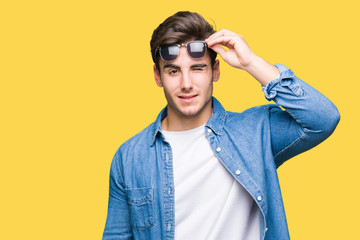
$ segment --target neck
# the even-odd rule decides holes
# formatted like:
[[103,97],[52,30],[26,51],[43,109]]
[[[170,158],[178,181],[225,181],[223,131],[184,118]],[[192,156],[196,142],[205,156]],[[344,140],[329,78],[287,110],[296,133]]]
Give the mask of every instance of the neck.
[[199,113],[193,116],[187,116],[176,112],[172,109],[168,108],[168,115],[162,120],[161,125],[162,129],[166,131],[184,131],[196,128],[201,126],[205,124],[209,120],[212,115],[212,105],[210,100],[210,103]]

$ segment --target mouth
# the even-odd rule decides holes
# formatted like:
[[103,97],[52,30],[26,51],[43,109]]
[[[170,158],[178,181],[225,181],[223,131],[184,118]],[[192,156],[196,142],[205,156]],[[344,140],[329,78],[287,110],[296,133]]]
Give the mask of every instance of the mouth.
[[179,98],[182,102],[189,103],[194,101],[198,95],[180,95]]

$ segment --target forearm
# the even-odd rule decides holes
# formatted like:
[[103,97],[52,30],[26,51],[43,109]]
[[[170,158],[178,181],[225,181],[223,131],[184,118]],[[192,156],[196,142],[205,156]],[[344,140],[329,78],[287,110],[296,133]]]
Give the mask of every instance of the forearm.
[[120,171],[118,170],[120,154],[117,152],[115,155],[111,165],[110,177],[109,188],[109,196],[108,213],[107,217],[104,231],[102,240],[127,240],[132,239],[132,235],[130,223],[130,212],[126,197],[125,196],[125,191],[120,180],[122,179],[120,175]]
[[333,103],[326,97],[308,84],[296,77],[292,70],[288,69],[283,65],[278,64],[277,67],[280,70],[281,74],[279,78],[275,79],[263,88],[265,96],[268,100],[273,100],[287,111],[300,125],[309,130],[317,131],[326,128],[330,125],[332,126],[337,124],[339,116],[339,112]]
[[340,117],[338,110],[332,102],[322,94],[308,84],[296,77],[291,70],[282,65],[276,65],[280,71],[280,77],[272,81],[267,85],[263,89],[265,96],[268,100],[273,100],[286,111],[277,110],[273,110],[270,115],[271,125],[273,153],[279,164],[290,158],[315,146],[327,138],[333,132],[339,121]]

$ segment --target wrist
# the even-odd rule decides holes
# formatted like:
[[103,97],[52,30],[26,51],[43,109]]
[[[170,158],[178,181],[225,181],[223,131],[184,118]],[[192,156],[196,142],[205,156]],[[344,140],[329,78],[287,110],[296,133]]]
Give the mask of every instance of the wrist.
[[257,56],[251,61],[251,63],[242,69],[246,71],[264,86],[265,86],[271,81],[274,79],[279,78],[280,76],[279,70],[274,66],[269,63],[263,59]]

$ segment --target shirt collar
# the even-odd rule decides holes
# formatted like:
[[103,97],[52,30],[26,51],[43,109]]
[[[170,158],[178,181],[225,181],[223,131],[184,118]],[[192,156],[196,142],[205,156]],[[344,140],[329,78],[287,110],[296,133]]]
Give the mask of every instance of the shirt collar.
[[[227,114],[225,110],[220,103],[215,97],[212,97],[212,101],[213,113],[211,117],[205,125],[206,128],[210,128],[215,134],[220,135],[221,135],[225,121]],[[161,133],[161,122],[167,115],[167,105],[159,114],[156,120],[153,124],[153,127],[151,137],[152,137],[151,142],[151,146],[154,144],[158,135],[162,137],[163,137]]]
[[211,117],[206,124],[205,127],[212,129],[212,131],[218,135],[221,135],[224,125],[226,117],[227,117],[227,113],[218,100],[214,97],[212,98],[213,112],[213,113]]

